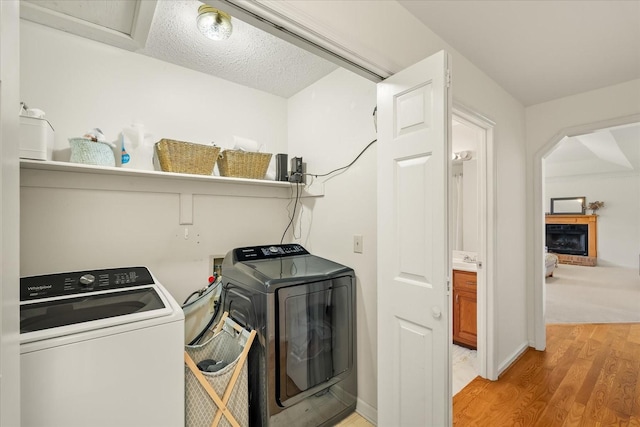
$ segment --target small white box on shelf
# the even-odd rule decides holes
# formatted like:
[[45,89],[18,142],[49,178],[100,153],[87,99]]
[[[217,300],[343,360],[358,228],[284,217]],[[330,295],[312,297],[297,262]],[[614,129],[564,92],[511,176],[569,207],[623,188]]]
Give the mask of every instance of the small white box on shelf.
[[52,154],[54,142],[54,130],[49,122],[45,119],[24,116],[20,116],[20,133],[19,158],[39,160],[52,160]]

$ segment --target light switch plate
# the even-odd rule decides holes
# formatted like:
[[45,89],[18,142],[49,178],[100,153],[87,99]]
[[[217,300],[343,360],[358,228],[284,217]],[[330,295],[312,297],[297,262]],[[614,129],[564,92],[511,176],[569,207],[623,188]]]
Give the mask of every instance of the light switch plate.
[[353,242],[353,249],[354,253],[363,253],[363,236],[361,235],[354,235]]

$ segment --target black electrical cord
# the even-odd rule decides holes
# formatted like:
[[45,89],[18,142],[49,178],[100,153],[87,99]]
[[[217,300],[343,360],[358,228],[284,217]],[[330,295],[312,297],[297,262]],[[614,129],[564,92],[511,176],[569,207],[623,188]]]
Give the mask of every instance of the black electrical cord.
[[377,139],[375,139],[369,143],[358,155],[352,162],[345,166],[338,168],[326,173],[322,174],[313,174],[307,173],[304,175],[309,175],[314,177],[316,177],[314,178],[327,176],[333,173],[341,170],[346,169],[353,165],[364,153],[368,148],[376,142],[377,142]]
[[[316,177],[314,178],[327,176],[331,174],[348,168],[354,164],[364,153],[367,149],[377,141],[377,139],[374,139],[362,150],[352,162],[347,165],[333,170],[324,174],[309,174],[311,173],[299,174],[302,175],[306,175]],[[289,222],[281,238],[280,244],[282,244],[287,231],[292,225],[295,218],[296,208],[298,203],[299,197],[299,181],[296,181],[296,199],[294,205],[293,213]],[[373,112],[374,127],[377,133],[377,106],[375,106]]]
[[[377,139],[372,140],[358,155],[352,162],[345,166],[333,170],[327,173],[323,174],[314,174],[306,173],[305,175],[316,177],[314,178],[327,176],[333,173],[341,170],[346,169],[353,165],[362,155],[367,149],[377,141]],[[373,116],[374,127],[377,133],[377,104],[373,110],[372,116]]]
[[281,238],[280,244],[282,244],[284,240],[286,233],[293,223],[295,217],[296,209],[298,203],[299,197],[299,182],[296,182],[296,197],[295,201],[292,215],[288,225],[287,226]]

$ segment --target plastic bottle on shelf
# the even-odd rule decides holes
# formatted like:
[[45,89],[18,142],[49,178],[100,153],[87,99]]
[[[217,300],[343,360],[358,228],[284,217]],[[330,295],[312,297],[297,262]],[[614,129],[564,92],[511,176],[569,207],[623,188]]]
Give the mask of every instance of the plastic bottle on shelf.
[[132,125],[124,129],[119,135],[121,167],[126,168],[142,170],[154,170],[153,157],[154,150],[153,143],[153,138],[151,134],[145,132],[144,125],[138,121],[134,121]]

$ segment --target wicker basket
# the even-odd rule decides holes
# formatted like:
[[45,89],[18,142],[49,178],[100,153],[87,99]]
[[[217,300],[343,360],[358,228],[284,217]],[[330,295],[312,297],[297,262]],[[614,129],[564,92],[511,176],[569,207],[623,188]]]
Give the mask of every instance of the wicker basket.
[[70,138],[69,141],[71,148],[70,162],[75,163],[108,166],[114,166],[116,165],[114,153],[112,147],[106,143],[100,142],[95,142],[86,138]]
[[220,147],[192,143],[166,139],[162,139],[155,144],[155,150],[162,171],[179,173],[211,175],[220,151]]
[[246,152],[237,150],[225,150],[218,156],[217,163],[221,176],[257,179],[264,179],[268,167],[272,156],[271,153]]

